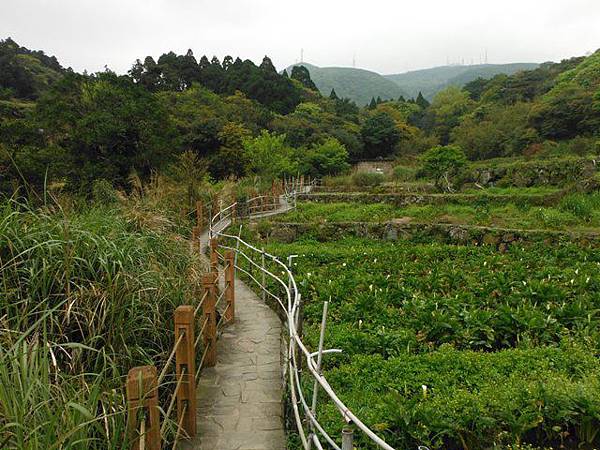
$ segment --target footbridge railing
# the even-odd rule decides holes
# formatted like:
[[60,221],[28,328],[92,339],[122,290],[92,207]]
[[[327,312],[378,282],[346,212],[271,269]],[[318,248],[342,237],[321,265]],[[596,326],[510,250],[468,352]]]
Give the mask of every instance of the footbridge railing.
[[[209,229],[212,250],[218,254],[217,247],[233,252],[235,256],[234,267],[255,285],[265,299],[271,299],[278,305],[280,315],[286,323],[289,340],[286,355],[285,376],[288,380],[291,406],[298,434],[304,450],[330,448],[337,450],[349,450],[353,448],[353,428],[362,433],[380,449],[395,450],[366,425],[343,403],[321,372],[323,355],[342,352],[340,349],[324,349],[324,332],[326,323],[328,302],[324,302],[320,339],[317,351],[312,351],[307,348],[302,339],[302,323],[303,309],[301,295],[291,269],[293,255],[289,255],[287,263],[275,256],[247,242],[238,234],[228,231],[236,217],[256,218],[287,212],[295,207],[297,194],[309,193],[314,183],[305,183],[300,179],[286,180],[284,194],[266,200],[264,196],[251,199],[245,202],[245,214],[235,214],[241,206],[236,203],[220,209],[210,220]],[[341,436],[331,436],[319,422],[317,410],[318,398],[321,390],[337,408],[341,417],[351,427],[346,427]],[[314,385],[309,399],[303,388],[307,380],[301,381],[308,374],[309,378],[308,383]]]

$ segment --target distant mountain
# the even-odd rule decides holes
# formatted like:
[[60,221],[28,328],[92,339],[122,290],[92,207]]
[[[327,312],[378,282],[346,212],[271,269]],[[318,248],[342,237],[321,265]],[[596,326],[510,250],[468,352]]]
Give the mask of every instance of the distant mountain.
[[490,79],[499,74],[504,74],[511,75],[520,71],[536,69],[540,64],[532,63],[514,63],[512,64],[488,64],[464,66],[442,66],[428,69],[412,71],[406,73],[386,75],[384,77],[394,82],[411,97],[416,97],[420,91],[429,101],[438,92],[451,85],[462,87],[467,83],[478,78]]
[[[362,69],[342,67],[318,67],[307,63],[295,64],[304,66],[309,70],[311,78],[323,96],[328,96],[334,88],[339,98],[349,98],[357,103],[358,106],[363,106],[369,103],[372,98],[382,97],[380,99],[398,99],[401,95],[406,96],[406,94],[397,84],[377,73]],[[293,66],[289,66],[286,70],[290,74]]]

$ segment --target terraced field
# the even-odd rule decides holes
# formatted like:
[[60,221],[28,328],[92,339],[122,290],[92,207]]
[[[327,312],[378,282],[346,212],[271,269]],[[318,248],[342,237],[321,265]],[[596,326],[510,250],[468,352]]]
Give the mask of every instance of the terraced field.
[[[452,199],[432,204],[396,206],[392,204],[299,202],[297,210],[245,228],[246,237],[283,258],[296,253],[294,269],[305,302],[304,331],[307,343],[317,349],[323,302],[329,301],[326,348],[342,348],[344,352],[326,356],[325,375],[345,403],[394,448],[415,448],[422,444],[434,449],[598,448],[600,419],[600,281],[600,253],[593,241],[571,240],[569,232],[596,233],[600,228],[600,192],[562,195],[555,204],[539,206],[518,199],[519,195],[555,195],[555,189],[514,189],[476,194],[482,201],[469,202]],[[428,235],[377,238],[364,230],[380,227],[385,222],[421,224],[429,228],[446,225],[499,227],[523,230],[523,238],[498,246],[498,242],[454,242],[430,239]],[[334,405],[322,401],[318,409],[319,419],[336,436],[344,426]],[[334,232],[341,224],[360,221],[365,226],[356,232]],[[556,233],[562,237],[555,241],[528,238],[528,233],[541,235]],[[515,201],[489,202],[485,198],[496,195],[514,195]],[[375,448],[366,440],[357,442],[357,448]],[[293,236],[281,232],[294,229]]]
[[[539,447],[583,444],[583,449],[595,442],[600,409],[599,388],[600,363],[596,357],[599,342],[600,308],[599,252],[568,244],[550,249],[543,245],[513,246],[504,254],[491,247],[379,242],[365,239],[343,239],[324,243],[306,240],[290,244],[271,243],[267,250],[282,255],[299,254],[295,268],[306,301],[305,326],[308,341],[316,347],[323,301],[330,301],[326,347],[344,349],[343,355],[327,356],[326,375],[343,400],[396,448],[412,448],[425,444],[432,448],[499,448],[525,442]],[[322,404],[319,413],[330,429],[337,431],[342,425],[333,405]]]

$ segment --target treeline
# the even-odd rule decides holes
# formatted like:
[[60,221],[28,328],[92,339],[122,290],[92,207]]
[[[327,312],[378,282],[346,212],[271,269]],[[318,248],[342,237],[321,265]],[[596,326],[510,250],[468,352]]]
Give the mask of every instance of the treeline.
[[290,74],[279,74],[267,56],[260,65],[227,56],[222,61],[204,56],[198,61],[190,50],[184,56],[169,52],[155,60],[151,57],[136,61],[126,76],[107,71],[89,75],[63,69],[55,58],[25,49],[8,38],[0,43],[0,190],[9,193],[23,185],[36,190],[50,185],[86,193],[94,180],[104,179],[124,189],[132,172],[145,178],[155,171],[167,172],[182,155],[195,160],[213,180],[254,175],[266,178],[302,173],[315,176],[334,175],[348,169],[350,160],[389,157],[417,156],[433,147],[452,144],[472,160],[509,156],[572,152],[581,154],[596,151],[600,122],[600,53],[555,64],[548,63],[535,70],[473,81],[462,89],[451,87],[439,93],[430,103],[422,97],[384,101],[376,98],[364,109],[332,92],[327,98],[319,94],[306,67],[296,66]]

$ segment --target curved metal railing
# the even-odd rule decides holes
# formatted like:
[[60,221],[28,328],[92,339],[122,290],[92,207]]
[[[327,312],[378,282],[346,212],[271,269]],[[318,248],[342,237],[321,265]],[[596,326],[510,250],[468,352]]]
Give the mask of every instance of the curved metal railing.
[[[302,299],[291,268],[291,257],[287,265],[277,257],[264,251],[243,240],[240,236],[225,232],[233,221],[237,204],[235,203],[213,215],[210,222],[210,236],[219,238],[233,245],[220,245],[220,247],[235,251],[237,255],[249,263],[249,270],[244,269],[236,262],[235,269],[241,271],[261,289],[264,298],[267,294],[277,301],[285,317],[289,339],[287,354],[286,372],[289,377],[289,384],[292,407],[298,433],[304,449],[308,450],[312,448],[323,449],[323,440],[330,449],[343,450],[352,448],[352,436],[342,435],[341,446],[337,440],[330,436],[317,419],[316,406],[319,389],[324,391],[336,407],[347,424],[352,424],[381,449],[395,450],[362,422],[340,399],[321,372],[322,355],[343,351],[338,349],[323,350],[323,342],[328,302],[324,303],[323,318],[318,352],[312,352],[306,347],[298,330],[301,319]],[[296,180],[291,180],[285,184],[284,194],[265,203],[264,196],[248,200],[245,204],[256,204],[261,206],[255,208],[249,207],[247,217],[256,218],[287,212],[295,207],[297,194],[310,192],[312,184],[306,185]],[[302,388],[301,377],[301,358],[305,359],[305,365],[314,381],[311,403],[307,399]],[[250,271],[257,269],[261,275],[263,280],[258,280]],[[254,261],[252,255],[260,257],[261,263]],[[274,287],[267,286],[267,276]],[[273,268],[267,268],[266,262],[270,263]]]

